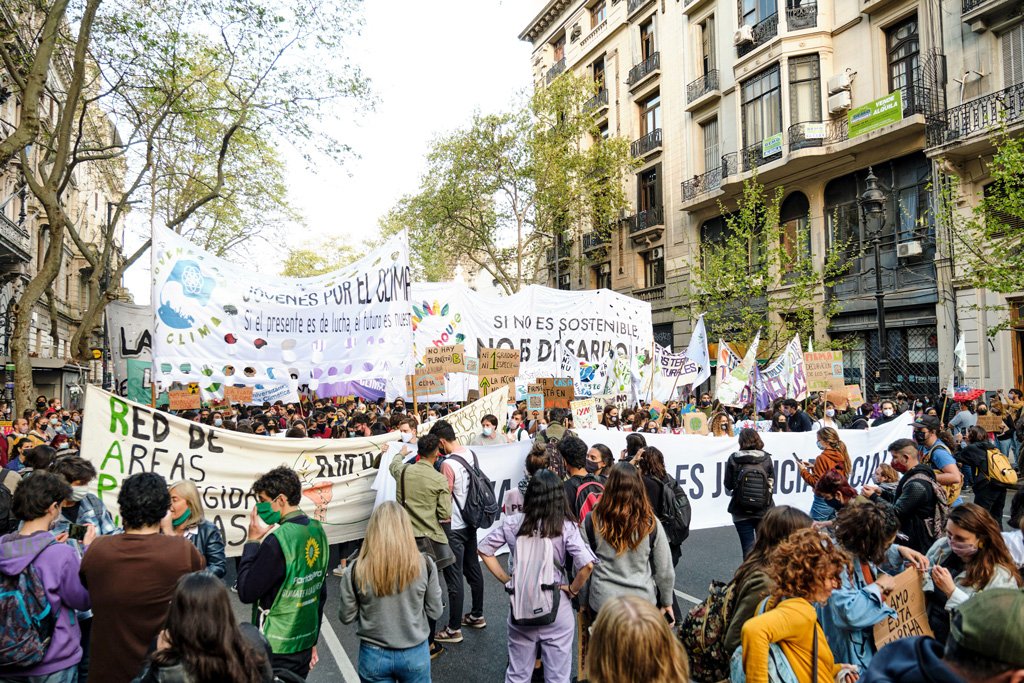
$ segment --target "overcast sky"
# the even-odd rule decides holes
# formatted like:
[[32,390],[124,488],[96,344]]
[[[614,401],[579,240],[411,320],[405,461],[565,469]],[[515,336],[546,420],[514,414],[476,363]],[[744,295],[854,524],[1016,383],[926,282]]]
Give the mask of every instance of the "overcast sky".
[[[308,230],[282,228],[282,239],[302,240],[319,235],[326,241],[346,240],[356,245],[377,229],[377,219],[402,195],[416,191],[429,141],[436,135],[465,124],[476,108],[489,112],[506,107],[530,81],[530,45],[516,37],[536,13],[536,3],[529,0],[369,0],[363,3],[365,24],[362,35],[352,40],[351,55],[370,79],[379,101],[376,110],[355,121],[337,121],[343,139],[361,156],[341,168],[331,167],[308,171],[299,159],[288,166],[291,197],[307,218]],[[149,257],[147,253],[126,275],[125,283],[138,303],[149,303]],[[270,247],[260,269],[277,273],[276,265],[268,267],[275,251]],[[128,250],[134,246],[129,237]]]

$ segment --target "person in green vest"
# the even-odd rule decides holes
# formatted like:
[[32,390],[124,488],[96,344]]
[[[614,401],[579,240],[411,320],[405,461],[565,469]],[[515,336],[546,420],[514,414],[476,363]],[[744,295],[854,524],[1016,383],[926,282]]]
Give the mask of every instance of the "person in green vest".
[[288,670],[305,679],[317,660],[316,648],[326,596],[325,580],[328,561],[328,543],[320,522],[309,518],[298,508],[303,493],[299,476],[291,469],[282,465],[259,477],[251,489],[259,501],[250,517],[248,536],[238,568],[237,586],[239,598],[243,603],[253,604],[253,622],[269,641],[272,652],[272,665],[275,671]]

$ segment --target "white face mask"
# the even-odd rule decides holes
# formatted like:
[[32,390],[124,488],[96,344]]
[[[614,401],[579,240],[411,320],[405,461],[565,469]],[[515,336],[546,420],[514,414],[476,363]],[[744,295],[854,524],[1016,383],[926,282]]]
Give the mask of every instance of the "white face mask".
[[883,409],[882,414],[886,417],[891,417],[893,414],[893,410],[891,409]]
[[438,418],[435,416],[428,416],[427,421],[429,422],[433,422],[437,420]]
[[411,440],[413,435],[412,432],[402,432],[401,435],[401,441],[404,443],[409,443]]
[[72,491],[71,500],[75,502],[79,502],[85,498],[89,491],[89,488],[86,484],[81,486],[71,486]]
[[834,417],[835,413],[835,410],[830,408],[825,410],[825,415],[828,417]]

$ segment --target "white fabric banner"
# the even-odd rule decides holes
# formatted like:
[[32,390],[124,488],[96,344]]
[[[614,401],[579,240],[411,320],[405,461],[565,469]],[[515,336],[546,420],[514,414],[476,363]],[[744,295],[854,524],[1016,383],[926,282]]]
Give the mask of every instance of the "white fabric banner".
[[742,406],[749,402],[753,391],[754,379],[754,368],[756,364],[756,356],[759,343],[760,331],[759,329],[740,364],[730,370],[723,380],[718,384],[716,396],[721,403],[728,406]]
[[107,304],[105,311],[115,388],[118,395],[127,397],[128,369],[128,359],[149,363],[152,361],[151,350],[152,342],[150,329],[152,324],[152,310],[151,306],[130,304],[116,301]]
[[223,384],[254,386],[259,390],[314,391],[321,395],[336,395],[333,383],[404,376],[410,372],[409,361],[412,353],[411,276],[406,232],[398,234],[380,248],[341,270],[311,278],[285,278],[261,274],[210,255],[173,231],[157,227],[153,236],[153,352],[155,379],[162,384],[200,382],[203,388],[214,393]]

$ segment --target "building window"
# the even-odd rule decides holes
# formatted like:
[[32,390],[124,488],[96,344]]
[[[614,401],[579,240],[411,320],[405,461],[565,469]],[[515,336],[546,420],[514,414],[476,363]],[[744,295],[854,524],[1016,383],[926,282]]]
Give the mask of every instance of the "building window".
[[718,121],[717,117],[714,117],[700,124],[703,144],[703,169],[705,173],[721,166],[721,157],[719,143]]
[[754,26],[777,13],[777,4],[776,0],[739,0],[740,25],[745,25]]
[[553,44],[553,61],[557,62],[561,60],[565,57],[565,42],[566,40],[564,34]]
[[1024,24],[1019,24],[1000,36],[1003,65],[1003,83],[1006,88],[1024,81]]
[[892,27],[886,31],[888,68],[890,92],[902,91],[902,101],[904,113],[918,112],[914,86],[918,83],[919,69],[919,38],[917,17],[915,15]]
[[590,9],[591,29],[595,28],[600,24],[605,21],[607,4],[606,0],[600,0]]
[[986,221],[992,223],[987,226],[990,235],[994,236],[1009,233],[1018,234],[1024,230],[1024,215],[1022,215],[1022,208],[1011,199],[1017,193],[1007,193],[1001,181],[993,181],[983,187]]
[[638,178],[638,212],[648,211],[656,206],[658,202],[658,168],[659,164],[653,168],[641,173]]
[[699,63],[702,71],[697,76],[702,76],[706,75],[715,69],[715,49],[714,16],[712,15],[698,25],[699,34],[700,56]]
[[561,290],[571,290],[571,278],[569,273],[560,273],[558,279],[558,284],[557,288]]
[[639,26],[640,41],[640,49],[641,61],[647,60],[656,52],[654,20],[653,17]]
[[781,93],[779,65],[776,65],[746,81],[742,84],[744,148],[762,141],[767,138],[782,132]]
[[640,129],[641,137],[645,136],[661,128],[660,97],[660,93],[654,95],[639,103],[640,111]]
[[801,192],[792,192],[782,203],[779,217],[782,228],[781,240],[786,259],[783,268],[787,273],[796,271],[809,265],[811,254],[811,244],[809,220],[810,207],[807,197]]
[[605,77],[605,57],[603,56],[595,61],[592,66],[593,79],[596,84],[598,90],[604,89]]
[[818,54],[791,58],[789,64],[791,123],[809,122],[822,120],[821,105],[821,94],[819,63]]
[[706,270],[706,257],[711,250],[720,249],[724,248],[727,240],[727,226],[725,220],[721,217],[717,217],[702,223],[700,230],[701,252],[701,264],[702,270]]
[[595,289],[611,289],[611,261],[592,266],[593,283]]
[[645,278],[644,283],[645,288],[655,287],[664,285],[665,281],[664,260],[664,251],[663,247],[658,247],[643,253],[644,271]]

